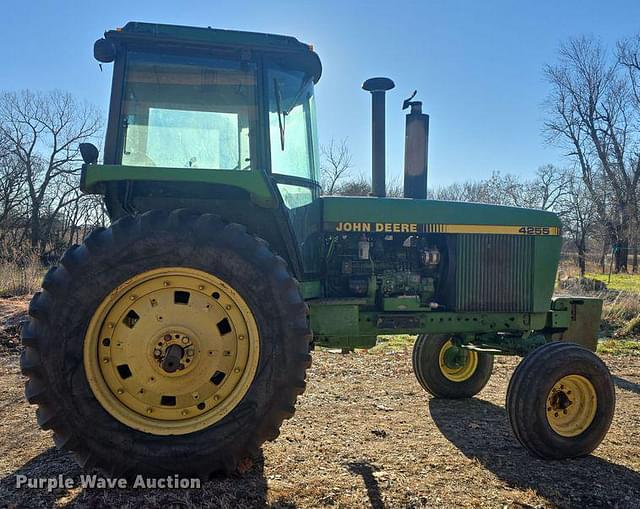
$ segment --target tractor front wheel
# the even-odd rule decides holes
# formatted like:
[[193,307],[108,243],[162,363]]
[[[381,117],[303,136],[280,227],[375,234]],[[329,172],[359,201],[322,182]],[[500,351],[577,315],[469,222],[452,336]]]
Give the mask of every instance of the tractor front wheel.
[[180,210],[151,212],[118,220],[111,228],[94,231],[81,246],[72,247],[44,279],[42,292],[35,295],[30,306],[31,321],[23,328],[22,372],[27,375],[26,398],[37,406],[38,424],[53,431],[56,445],[74,452],[82,467],[97,466],[111,474],[194,475],[205,478],[215,471],[232,471],[247,464],[265,440],[275,439],[283,419],[293,415],[296,398],[305,389],[305,372],[310,362],[307,308],[284,261],[272,253],[266,242],[247,233],[243,226],[225,223],[214,215]]
[[615,393],[612,378],[606,365],[592,352],[575,344],[560,342],[552,342],[538,348],[522,360],[513,374],[507,391],[506,408],[513,431],[519,442],[535,455],[545,459],[561,459],[588,455],[600,444],[609,429],[615,409]]
[[493,356],[489,354],[458,347],[448,335],[419,335],[415,343],[413,351],[413,369],[420,385],[433,396],[441,398],[466,398],[471,397],[481,391],[488,381],[491,375],[493,367]]

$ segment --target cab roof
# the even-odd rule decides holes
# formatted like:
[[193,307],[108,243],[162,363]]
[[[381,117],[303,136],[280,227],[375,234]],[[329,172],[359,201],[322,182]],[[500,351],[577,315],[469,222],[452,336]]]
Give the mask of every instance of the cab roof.
[[[321,64],[318,55],[313,51],[313,47],[289,36],[262,33],[211,28],[137,22],[129,22],[123,27],[118,29],[105,32],[104,38],[115,43],[136,43],[156,45],[211,47],[225,49],[239,49],[272,53],[289,54],[296,60],[302,59],[313,76],[315,82],[319,80],[321,73]],[[103,60],[96,55],[97,60]]]

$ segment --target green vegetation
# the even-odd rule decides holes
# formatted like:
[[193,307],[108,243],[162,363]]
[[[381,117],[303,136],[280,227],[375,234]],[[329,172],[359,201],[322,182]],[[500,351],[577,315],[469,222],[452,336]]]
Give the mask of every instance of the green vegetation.
[[598,354],[625,355],[640,356],[640,341],[622,340],[608,339],[599,342],[597,350]]
[[591,273],[586,273],[585,276],[589,278],[598,280],[605,283],[609,289],[636,293],[640,293],[640,274],[626,274],[628,273],[611,274],[611,280],[609,284],[609,274]]
[[415,336],[407,335],[386,335],[384,336],[379,336],[376,346],[368,350],[371,352],[396,351],[401,351],[411,347],[415,341]]

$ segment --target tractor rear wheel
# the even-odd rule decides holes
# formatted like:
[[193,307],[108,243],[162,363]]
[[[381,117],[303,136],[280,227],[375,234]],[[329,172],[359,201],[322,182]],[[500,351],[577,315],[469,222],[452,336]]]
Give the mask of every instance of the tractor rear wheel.
[[491,375],[493,367],[493,355],[457,347],[449,335],[419,335],[415,343],[413,351],[413,369],[417,379],[423,388],[435,397],[444,398],[466,398],[471,397],[481,391],[488,381]]
[[53,429],[56,446],[73,451],[83,468],[96,466],[111,474],[193,475],[205,478],[217,471],[231,472],[248,465],[264,441],[276,438],[283,419],[293,416],[296,397],[305,389],[305,372],[310,363],[307,308],[284,261],[272,253],[266,242],[251,235],[239,224],[226,224],[214,215],[178,210],[172,212],[153,211],[134,217],[126,217],[89,235],[82,246],[73,246],[44,278],[43,291],[35,295],[30,306],[30,321],[23,329],[22,372],[27,375],[26,398],[37,406],[38,424],[44,429]]
[[522,360],[512,375],[507,392],[506,406],[510,422],[518,441],[535,455],[544,459],[561,459],[588,455],[600,444],[609,429],[615,409],[615,391],[610,372],[602,360],[590,351],[578,345],[564,342],[552,342],[538,348]]

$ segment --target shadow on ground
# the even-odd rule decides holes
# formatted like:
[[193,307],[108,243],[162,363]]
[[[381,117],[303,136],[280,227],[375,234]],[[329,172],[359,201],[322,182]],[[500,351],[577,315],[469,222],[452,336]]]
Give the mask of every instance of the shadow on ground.
[[532,489],[551,503],[560,507],[635,507],[640,497],[640,474],[626,467],[615,464],[593,455],[579,459],[556,461],[543,461],[532,456],[520,446],[511,431],[505,409],[483,400],[473,399],[459,401],[430,399],[429,407],[432,418],[442,434],[467,457],[479,461],[482,465],[509,485],[523,489]]
[[630,391],[640,395],[640,384],[633,382],[617,376],[612,376],[614,382],[616,386],[624,390]]
[[384,505],[380,488],[376,479],[373,474],[374,473],[374,469],[370,463],[362,461],[364,462],[355,462],[347,464],[349,471],[362,477],[367,491],[371,509],[384,509]]
[[[212,507],[220,508],[251,507],[267,507],[267,482],[264,475],[264,461],[262,455],[256,460],[253,467],[243,475],[215,478],[201,484],[201,488],[185,489],[146,489],[136,488],[114,489],[81,488],[80,476],[88,472],[82,472],[71,456],[52,447],[32,459],[13,472],[0,479],[0,508],[24,508],[77,507],[148,507],[189,508]],[[74,488],[49,491],[45,488],[16,488],[16,479],[18,475],[23,475],[31,479],[41,478],[48,479],[60,476],[73,479]],[[278,500],[273,505],[282,508],[295,507],[288,500]],[[101,475],[97,471],[88,473]]]

